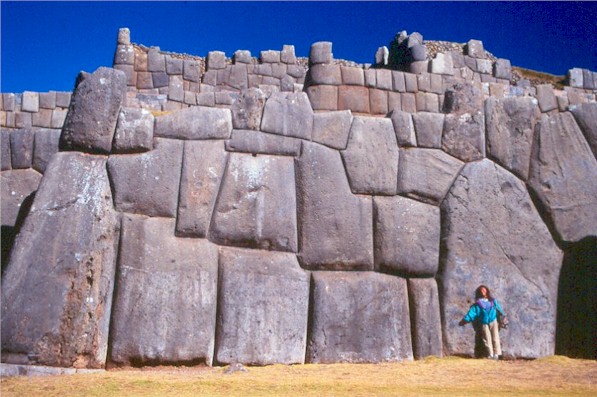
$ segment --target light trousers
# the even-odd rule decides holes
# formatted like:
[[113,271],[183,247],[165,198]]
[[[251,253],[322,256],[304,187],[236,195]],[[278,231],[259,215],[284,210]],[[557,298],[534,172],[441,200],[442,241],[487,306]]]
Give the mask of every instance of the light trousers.
[[481,338],[484,345],[490,357],[491,356],[498,355],[498,356],[502,355],[501,345],[500,340],[499,332],[499,328],[497,320],[495,320],[489,324],[482,324],[481,329]]

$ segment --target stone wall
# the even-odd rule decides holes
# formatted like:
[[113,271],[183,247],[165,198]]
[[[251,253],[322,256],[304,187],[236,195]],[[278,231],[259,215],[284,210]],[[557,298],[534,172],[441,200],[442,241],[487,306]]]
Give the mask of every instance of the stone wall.
[[[215,82],[211,94],[226,93],[231,103],[184,104],[153,88],[137,88],[124,70],[104,68],[79,75],[60,137],[54,132],[52,145],[61,149],[41,168],[34,165],[39,131],[12,129],[2,130],[2,178],[3,230],[6,206],[17,214],[11,225],[18,233],[2,278],[2,362],[95,368],[107,365],[212,364],[244,363],[258,365],[281,363],[377,362],[418,359],[430,355],[473,355],[473,331],[456,325],[472,302],[472,293],[479,284],[489,284],[510,317],[511,327],[501,333],[506,357],[535,358],[560,352],[595,358],[591,323],[573,330],[559,327],[567,318],[557,310],[568,298],[558,289],[579,274],[590,274],[594,261],[583,259],[571,267],[572,258],[586,258],[597,239],[597,105],[593,91],[576,88],[562,92],[546,85],[523,87],[428,72],[414,73],[377,66],[367,68],[333,60],[331,42],[317,42],[311,48],[305,91],[274,89],[275,83],[231,89]],[[594,304],[595,278],[579,285],[569,319]],[[126,46],[127,31],[120,30],[119,47]],[[169,55],[155,50],[153,55],[167,64]],[[570,342],[573,331],[586,346]],[[162,95],[167,99],[157,107],[152,101]],[[198,87],[200,96],[209,65]]]

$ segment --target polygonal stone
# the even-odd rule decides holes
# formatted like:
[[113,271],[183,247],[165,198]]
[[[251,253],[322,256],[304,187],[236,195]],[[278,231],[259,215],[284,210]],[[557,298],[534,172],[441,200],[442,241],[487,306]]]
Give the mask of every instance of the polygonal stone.
[[118,44],[130,44],[130,30],[127,28],[120,28],[118,32],[117,41]]
[[283,45],[283,48],[280,55],[281,62],[287,64],[292,64],[296,63],[295,48],[293,45]]
[[273,156],[253,156],[246,154],[231,153],[230,156],[210,225],[209,239],[217,244],[293,252],[297,252],[296,191],[294,183],[294,166],[292,158]]
[[169,78],[168,93],[168,99],[173,101],[182,102],[184,99],[184,84],[183,79],[179,76],[172,76]]
[[297,202],[300,245],[299,261],[302,267],[310,269],[361,270],[373,270],[372,208],[370,198],[356,197],[351,193],[340,154],[336,151],[314,143],[303,142],[302,152],[296,163]]
[[473,40],[473,39],[468,41],[465,47],[465,55],[467,55],[474,58],[484,58],[486,57],[482,41],[478,40]]
[[405,77],[404,73],[399,71],[392,71],[393,89],[394,91],[399,92],[406,92],[406,88]]
[[307,332],[310,281],[309,274],[300,268],[294,254],[227,248],[222,248],[220,256],[220,279],[218,304],[216,360],[220,364],[243,363],[252,365],[285,364],[304,363]]
[[494,159],[502,166],[526,181],[528,177],[529,163],[535,126],[538,120],[539,112],[536,101],[532,98],[526,97],[512,97],[503,99],[489,98],[485,103],[485,115],[488,156]]
[[261,130],[266,132],[305,139],[311,139],[313,120],[313,112],[307,94],[303,92],[297,93],[279,92],[271,95],[266,102],[264,109],[261,125]]
[[24,112],[31,112],[35,113],[39,111],[39,93],[35,92],[28,91],[23,91],[21,109]]
[[402,111],[410,113],[415,113],[417,112],[415,94],[411,93],[401,93],[401,101]]
[[588,236],[597,236],[597,166],[597,162],[573,117],[568,111],[549,117],[543,115],[535,131],[535,135],[532,151],[528,184],[538,198],[554,227],[559,238],[567,242],[576,242]]
[[338,110],[338,87],[332,86],[309,86],[306,90],[312,107],[316,110]]
[[385,118],[355,117],[352,123],[347,148],[341,152],[352,193],[360,194],[396,195],[398,160],[399,153],[395,134],[391,120]]
[[480,112],[476,112],[475,114],[471,115],[467,113],[461,114],[449,114],[445,115],[441,148],[447,153],[466,162],[478,160],[485,157],[485,126],[484,113]]
[[[444,349],[445,354],[473,354],[474,348],[473,330],[458,326],[458,320],[462,318],[472,303],[472,293],[481,284],[488,285],[492,292],[492,296],[498,298],[510,321],[510,327],[500,333],[505,352],[516,357],[534,358],[554,354],[558,281],[563,255],[554,242],[547,227],[536,210],[523,182],[502,168],[485,159],[465,166],[441,205],[442,215],[442,260],[439,277],[442,306]],[[534,329],[533,333],[528,332],[530,326]]]
[[22,169],[31,168],[33,156],[34,136],[34,131],[29,128],[15,130],[10,133],[10,140],[12,164],[12,169]]
[[26,169],[22,170],[10,170],[0,173],[1,195],[1,222],[2,226],[15,227],[23,202],[33,193],[37,190],[42,176],[41,174],[31,169]]
[[261,51],[260,54],[260,59],[262,63],[279,63],[280,61],[280,51],[271,50],[267,50],[265,51]]
[[583,86],[585,90],[592,90],[596,88],[595,83],[593,79],[593,72],[587,69],[583,69]]
[[426,61],[418,61],[412,62],[409,66],[409,72],[414,74],[418,74],[425,73],[429,71],[429,61],[424,60]]
[[477,84],[466,81],[462,82],[460,81],[450,86],[446,91],[444,99],[443,110],[446,113],[464,114],[465,113],[473,114],[477,112],[483,111],[484,97],[479,85]]
[[101,67],[92,74],[81,72],[78,77],[76,86],[62,132],[61,143],[65,148],[104,153],[109,153],[112,147],[112,142],[120,109],[125,100],[126,88],[126,76],[122,71]]
[[56,107],[68,108],[70,104],[71,98],[71,92],[56,92]]
[[200,82],[200,67],[198,62],[194,60],[183,60],[183,76],[184,80],[195,82]]
[[78,368],[104,368],[106,359],[116,260],[115,248],[118,241],[118,218],[113,208],[105,157],[87,155],[75,152],[63,152],[55,155],[50,162],[12,251],[10,261],[3,276],[2,295],[2,351],[20,357],[23,363]]
[[260,128],[263,111],[267,97],[264,92],[257,88],[251,88],[244,90],[242,90],[231,106],[232,124],[235,129],[242,129],[257,130]]
[[375,252],[375,267],[380,270],[405,277],[434,277],[438,269],[440,236],[440,212],[438,207],[413,200],[405,197],[396,196],[394,197],[375,197],[373,203],[374,208]]
[[339,362],[362,363],[371,363],[408,360],[413,360],[406,280],[397,277],[370,272],[313,272],[312,315],[307,346],[306,361],[310,363],[335,363]]
[[364,70],[365,84],[365,86],[370,87],[375,87],[376,85],[376,78],[377,74],[375,69],[374,69],[369,68]]
[[[476,71],[479,73],[488,75],[492,73],[492,65],[491,60],[487,59],[477,59],[476,62]],[[481,81],[486,81],[482,79]]]
[[284,156],[298,156],[300,153],[301,141],[300,139],[288,137],[251,130],[240,130],[234,129],[230,139],[226,141],[226,150],[232,152],[239,152],[255,154],[268,154]]
[[118,44],[114,56],[113,65],[134,65],[135,58],[134,47],[128,43],[128,45],[124,44]]
[[400,146],[416,146],[417,144],[415,131],[413,122],[411,114],[409,113],[397,110],[394,110],[390,116],[395,132],[397,140],[397,144]]
[[364,85],[364,73],[362,68],[355,67],[341,66],[340,68],[341,70],[342,84],[347,85]]
[[175,58],[171,56],[166,56],[166,72],[170,75],[182,75],[183,73],[183,59],[177,58]]
[[15,114],[14,112],[15,118],[15,120],[14,125],[18,128],[31,128],[32,126],[32,114],[36,114],[34,113],[22,112],[16,112]]
[[410,48],[410,57],[412,61],[425,61],[427,58],[427,51],[426,47],[422,44],[416,44],[411,47]]
[[40,93],[39,96],[39,107],[45,109],[54,109],[56,106],[56,92],[49,92],[45,93]]
[[124,215],[122,222],[122,234],[120,250],[118,280],[111,327],[111,360],[116,363],[142,365],[195,363],[201,361],[211,366],[214,351],[218,268],[218,251],[216,246],[205,240],[176,238],[174,234],[174,219],[148,218],[136,215]]
[[583,88],[583,74],[582,69],[578,68],[574,68],[567,71],[567,80],[570,86],[572,87],[579,88]]
[[431,61],[430,65],[430,69],[431,73],[434,73],[446,75],[453,75],[454,71],[452,60],[452,57],[443,53],[438,53],[435,58]]
[[345,149],[347,144],[350,130],[352,124],[353,116],[349,110],[344,111],[315,113],[314,116],[312,140],[316,142],[320,143],[332,148],[341,150]]
[[152,80],[153,86],[154,88],[158,88],[167,87],[169,84],[169,77],[167,73],[165,72],[153,72],[152,75]]
[[208,70],[213,69],[224,69],[226,66],[226,57],[224,52],[218,51],[212,51],[208,53],[207,60],[207,68]]
[[236,50],[233,56],[233,59],[235,64],[239,63],[250,64],[252,59],[251,54],[251,52],[247,50]]
[[242,90],[248,88],[248,82],[247,65],[243,64],[236,64],[232,65],[227,65],[226,68],[218,71],[218,78],[217,85],[226,87],[230,89],[238,90]]
[[370,110],[371,114],[379,115],[383,115],[387,114],[388,110],[388,92],[383,90],[371,88],[369,90]]
[[388,112],[387,117],[390,117],[391,115],[390,113],[394,111],[401,111],[402,107],[401,98],[401,94],[398,92],[393,92],[389,91],[391,92],[387,92],[388,98],[387,97],[388,107]]
[[367,87],[355,86],[340,86],[338,89],[338,110],[350,110],[357,113],[370,113],[369,90]]
[[195,106],[170,113],[155,118],[154,136],[161,137],[191,140],[212,139],[225,139],[229,138],[232,128],[232,124],[231,113],[229,109]]
[[393,86],[392,75],[391,70],[387,69],[376,69],[376,87],[380,89],[387,90],[392,90]]
[[541,110],[541,112],[547,112],[558,108],[557,102],[552,86],[549,84],[545,84],[536,86],[537,92],[536,97],[539,103],[539,107]]
[[51,124],[52,114],[52,110],[48,109],[41,109],[41,107],[37,113],[32,113],[31,116],[32,122],[32,126],[46,128],[50,128]]
[[154,116],[147,109],[123,108],[120,113],[118,120],[116,132],[114,137],[113,146],[114,153],[130,153],[147,151],[153,149],[153,138]]
[[111,155],[108,161],[108,169],[114,192],[114,204],[117,210],[151,216],[175,217],[177,208],[183,149],[183,142],[178,140],[160,139],[154,139],[155,147],[152,151],[140,154]]
[[417,138],[416,142],[419,147],[434,148],[441,148],[442,134],[445,115],[437,113],[419,112],[412,115],[412,119]]
[[326,64],[316,64],[311,66],[308,72],[307,77],[309,84],[320,85],[342,85],[342,77],[340,69],[340,65]]
[[331,63],[333,59],[332,48],[332,42],[316,42],[311,45],[309,57],[309,63],[312,64],[327,63]]
[[574,116],[577,123],[581,129],[595,157],[597,158],[597,103],[586,103],[578,105],[571,109],[571,111]]
[[12,169],[11,156],[11,142],[10,135],[10,129],[1,128],[0,131],[0,139],[1,149],[0,156],[1,166],[0,170],[3,171]]
[[440,150],[434,149],[428,149],[409,148],[400,150],[400,156],[398,180],[398,193],[405,195],[430,204],[438,205],[441,203],[463,165],[461,161],[452,157]]
[[51,117],[50,127],[53,129],[57,129],[61,131],[62,128],[67,115],[67,111],[65,108],[64,110],[60,109],[55,109],[52,113],[52,119]]
[[493,76],[500,79],[504,79],[511,80],[511,64],[509,59],[503,59],[499,58],[501,59],[497,59],[493,66]]
[[44,173],[47,166],[53,155],[59,151],[60,130],[48,129],[40,129],[35,132],[32,167],[40,173]]
[[407,283],[408,287],[409,305],[411,320],[413,354],[415,359],[421,359],[430,356],[442,357],[443,353],[441,325],[440,305],[437,284],[435,278],[428,278],[422,279],[410,278]]
[[148,50],[147,56],[148,68],[148,72],[165,72],[165,55],[161,53],[159,47],[153,47]]

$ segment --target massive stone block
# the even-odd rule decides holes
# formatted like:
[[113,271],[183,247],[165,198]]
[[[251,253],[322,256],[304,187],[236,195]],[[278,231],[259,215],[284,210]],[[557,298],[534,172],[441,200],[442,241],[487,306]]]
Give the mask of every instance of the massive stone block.
[[313,272],[312,312],[307,347],[306,361],[312,363],[349,362],[353,363],[409,360],[413,359],[406,280],[397,277],[371,272]]
[[239,363],[259,365],[304,363],[307,333],[310,275],[300,268],[294,254],[227,248],[221,248],[220,259],[216,355],[217,362],[221,364]]
[[300,246],[299,261],[304,268],[312,269],[359,270],[373,270],[373,261],[372,205],[370,198],[353,196],[344,172],[340,154],[336,151],[314,143],[303,142],[302,154],[296,161],[297,202]]
[[183,149],[183,142],[178,140],[162,139],[155,139],[155,150],[140,154],[111,155],[108,161],[108,169],[114,190],[114,202],[116,210],[152,216],[175,217],[177,208]]
[[512,172],[523,180],[527,180],[534,129],[540,114],[536,100],[526,97],[513,97],[504,99],[490,98],[485,102],[485,116],[488,156],[494,159],[502,166]]
[[438,269],[440,238],[440,211],[438,207],[403,197],[397,196],[395,197],[375,197],[373,202],[374,214],[374,227],[375,263],[376,269],[406,277],[434,277]]
[[287,156],[296,156],[300,155],[301,139],[288,137],[251,130],[238,130],[234,129],[232,133],[231,139],[226,141],[226,151],[241,152],[255,154],[267,154]]
[[34,131],[30,128],[25,128],[16,130],[10,133],[10,140],[12,163],[12,169],[24,169],[33,167],[32,166],[34,139]]
[[232,122],[231,113],[229,109],[198,106],[188,108],[172,112],[155,118],[154,136],[161,137],[191,140],[212,139],[228,139],[232,130]]
[[224,150],[224,142],[220,140],[211,140],[207,141],[185,141],[180,186],[180,195],[178,205],[176,232],[177,236],[206,238],[213,210],[228,157],[228,155]]
[[2,281],[2,352],[13,354],[14,359],[25,363],[80,368],[100,368],[104,366],[106,357],[116,255],[115,248],[118,241],[118,216],[113,210],[105,158],[77,153],[59,153],[53,157],[41,182],[31,209],[15,242],[11,258]]
[[189,363],[204,362],[211,366],[214,351],[218,266],[218,251],[216,246],[205,240],[174,237],[174,219],[152,218],[128,214],[123,216],[121,245],[118,268],[118,280],[112,319],[111,338],[111,361],[120,364],[147,365],[174,363]]
[[121,71],[104,67],[100,67],[92,74],[81,72],[77,78],[76,85],[62,131],[61,144],[65,148],[102,153],[109,153],[112,147],[112,143],[120,108],[124,102],[126,93],[127,81],[125,73]]
[[154,117],[147,109],[123,108],[119,114],[118,121],[113,143],[113,148],[115,153],[124,153],[143,152],[153,149],[153,139]]
[[559,238],[567,242],[576,242],[587,236],[597,236],[597,162],[573,117],[571,113],[567,112],[551,116],[543,116],[536,128],[532,151],[528,184],[541,203],[549,218]]
[[437,149],[428,149],[408,148],[400,150],[400,156],[398,180],[398,193],[430,204],[439,205],[444,198],[463,165],[463,162]]
[[42,175],[36,171],[31,169],[25,169],[21,170],[8,170],[0,173],[1,211],[1,222],[2,226],[15,226],[18,217],[21,210],[21,206],[26,198],[36,191],[39,185]]
[[427,278],[423,279],[409,278],[408,283],[409,307],[410,311],[413,349],[413,354],[415,359],[421,359],[428,356],[434,356],[441,357],[443,353],[441,326],[440,305],[437,283],[434,278]]
[[441,148],[443,126],[444,124],[444,114],[421,112],[412,114],[412,119],[416,135],[416,142],[419,147],[434,148],[438,149]]
[[292,93],[288,92],[277,92],[270,96],[265,105],[261,126],[261,130],[267,132],[310,140],[311,138],[313,122],[313,112],[307,94],[303,92]]
[[209,239],[219,244],[294,252],[297,252],[296,193],[294,179],[294,166],[292,158],[271,156],[253,156],[246,154],[231,153],[210,226]]
[[395,195],[397,186],[398,161],[399,153],[394,130],[391,120],[386,118],[355,117],[352,123],[347,149],[341,152],[346,167],[346,171],[352,192],[356,194],[366,194]]
[[582,131],[595,157],[597,158],[597,103],[586,103],[573,107],[571,111]]
[[444,344],[444,351],[448,354],[473,354],[474,346],[473,331],[467,327],[462,328],[457,325],[468,309],[475,289],[481,284],[488,285],[510,318],[510,328],[501,332],[504,354],[519,357],[539,357],[554,354],[556,305],[559,274],[563,256],[534,206],[523,183],[504,169],[486,159],[465,166],[442,204],[442,250],[445,254],[440,265],[440,275]]
[[265,104],[267,98],[265,93],[261,90],[257,88],[250,88],[241,92],[231,106],[232,124],[235,129],[240,129],[257,130],[260,128],[262,116]]
[[397,144],[400,146],[417,146],[416,135],[412,118],[412,114],[398,110],[394,110],[390,116],[395,132],[397,140]]
[[473,114],[464,113],[462,114],[447,114],[445,118],[441,146],[444,151],[453,156],[467,162],[479,160],[485,157],[485,126],[484,115],[481,111]]
[[61,131],[52,129],[40,129],[35,132],[32,167],[41,173],[44,172],[52,156],[59,151],[59,143]]
[[313,133],[312,137],[314,141],[325,145],[335,149],[345,149],[348,141],[349,134],[353,119],[352,113],[348,110],[343,111],[331,112],[323,112],[314,114]]

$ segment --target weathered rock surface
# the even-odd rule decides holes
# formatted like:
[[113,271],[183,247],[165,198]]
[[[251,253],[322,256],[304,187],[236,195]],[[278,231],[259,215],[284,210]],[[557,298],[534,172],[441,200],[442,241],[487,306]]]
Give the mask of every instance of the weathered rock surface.
[[571,113],[567,112],[551,116],[543,116],[536,129],[532,152],[528,184],[540,201],[556,231],[558,238],[568,242],[576,242],[587,236],[597,236],[597,161],[574,119]]
[[412,114],[412,119],[416,135],[416,142],[419,147],[432,148],[438,149],[441,148],[442,140],[442,134],[445,116],[443,114],[423,112]]
[[323,112],[314,114],[313,128],[312,137],[313,141],[317,142],[332,148],[342,150],[346,148],[348,141],[349,134],[353,119],[352,113],[348,110],[343,111]]
[[221,181],[228,158],[228,154],[224,150],[224,141],[218,140],[209,140],[207,141],[185,141],[184,146],[184,151],[180,184],[180,195],[178,205],[176,232],[177,236],[206,238],[213,210],[220,186]]
[[463,162],[447,154],[440,150],[433,149],[407,148],[400,150],[400,156],[398,180],[398,193],[418,200],[429,204],[439,205],[448,191],[463,165]]
[[485,159],[465,166],[442,204],[442,250],[445,254],[440,265],[440,275],[444,344],[444,351],[448,354],[472,354],[474,349],[474,338],[472,329],[458,327],[457,323],[463,317],[472,301],[472,293],[481,284],[488,285],[510,318],[510,327],[501,333],[505,354],[520,357],[538,357],[554,354],[556,305],[559,273],[563,257],[534,206],[523,183],[504,169]]
[[218,251],[216,246],[203,239],[174,238],[174,219],[152,218],[128,214],[123,216],[122,235],[118,269],[118,280],[112,319],[111,338],[111,358],[115,363],[136,365],[204,362],[211,366],[214,351],[218,268]]
[[272,94],[266,102],[261,123],[261,130],[267,132],[310,140],[311,139],[313,123],[313,111],[307,94],[303,92],[292,93],[288,92],[278,92]]
[[26,198],[36,191],[39,185],[42,175],[33,169],[24,169],[22,170],[8,170],[0,173],[1,211],[1,222],[2,226],[15,226],[19,213],[21,210],[21,206]]
[[398,146],[417,146],[416,135],[412,118],[411,114],[406,112],[394,110],[390,116],[396,135]]
[[226,140],[226,151],[256,154],[268,154],[286,156],[297,156],[300,154],[301,140],[299,139],[251,130],[240,130],[234,129],[230,140]]
[[241,363],[257,365],[304,363],[306,342],[309,299],[309,274],[300,268],[294,254],[230,248],[220,248],[220,279],[218,305],[216,359],[219,364]]
[[245,154],[231,153],[210,226],[209,239],[217,244],[295,252],[297,252],[296,194],[294,179],[294,166],[292,158],[272,156],[253,156]]
[[394,197],[375,197],[373,202],[374,218],[375,265],[377,269],[407,277],[433,277],[437,273],[439,257],[440,227],[440,212],[438,207],[413,200],[405,197],[396,196]]
[[353,193],[358,194],[396,195],[399,152],[395,134],[391,120],[384,118],[362,117],[355,117],[352,123],[347,149],[341,152],[350,186]]
[[267,97],[263,91],[257,88],[250,88],[246,90],[242,90],[231,106],[232,124],[235,129],[240,129],[257,130],[260,128],[262,116]]
[[408,282],[409,305],[411,322],[413,353],[415,359],[420,359],[430,356],[442,357],[442,351],[443,347],[442,342],[440,306],[437,283],[434,278],[426,278],[422,279],[410,278]]
[[575,118],[592,150],[594,156],[597,158],[597,103],[584,103],[572,108],[571,111]]
[[306,361],[312,363],[352,362],[353,363],[413,360],[406,280],[397,277],[371,272],[313,272],[312,313],[307,348]]
[[59,143],[61,131],[53,129],[38,129],[35,133],[32,167],[41,173],[44,172],[52,156],[59,151]]
[[114,203],[117,210],[151,216],[176,217],[183,150],[183,142],[178,140],[162,139],[155,139],[155,150],[140,154],[112,155],[108,161],[108,170],[114,190]]
[[117,127],[114,138],[113,147],[114,153],[129,153],[150,151],[153,147],[153,139],[154,117],[147,109],[123,108],[120,112],[118,119]]
[[539,118],[540,113],[535,99],[526,97],[513,97],[504,99],[490,98],[485,102],[485,117],[488,155],[502,166],[522,179],[527,181],[531,149],[535,126]]
[[299,259],[302,267],[309,269],[359,270],[373,270],[372,198],[354,196],[351,192],[344,171],[340,154],[336,151],[314,143],[303,142],[302,153],[295,163],[296,170],[297,200],[300,250]]
[[92,74],[81,72],[77,78],[76,85],[62,131],[61,144],[64,148],[101,153],[110,153],[112,146],[112,142],[115,131],[120,108],[124,102],[126,93],[127,81],[125,73],[119,70],[101,67]]
[[485,124],[484,115],[481,111],[473,114],[466,113],[458,114],[448,114],[445,116],[441,147],[445,152],[466,162],[479,160],[485,157]]
[[115,248],[118,241],[118,218],[112,207],[112,200],[104,157],[75,153],[59,153],[53,157],[41,182],[31,209],[15,242],[11,258],[2,281],[2,351],[22,356],[23,362],[77,368],[102,368],[106,358],[116,256]]
[[232,119],[230,109],[198,106],[188,108],[172,112],[155,118],[154,136],[190,140],[215,139],[229,139],[232,129]]

